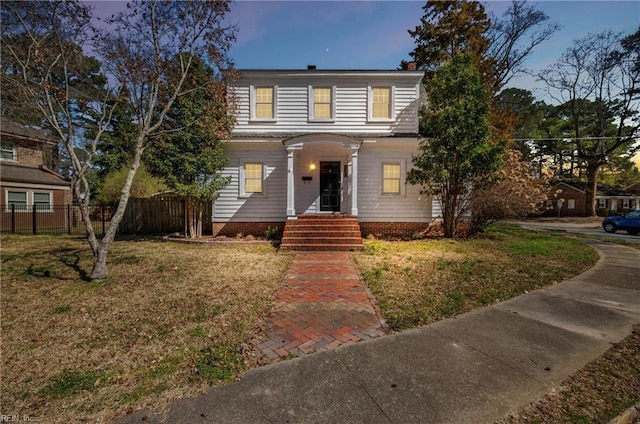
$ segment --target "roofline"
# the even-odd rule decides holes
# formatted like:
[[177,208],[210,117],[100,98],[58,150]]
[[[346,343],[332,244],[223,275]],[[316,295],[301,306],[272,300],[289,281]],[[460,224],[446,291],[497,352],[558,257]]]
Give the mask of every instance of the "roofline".
[[414,78],[421,78],[425,75],[423,71],[414,71],[391,69],[386,70],[378,69],[324,69],[320,70],[296,69],[236,69],[236,71],[242,75],[258,76],[262,75],[267,76],[275,75],[282,76],[302,76],[306,77],[313,76],[333,76],[337,75],[346,76],[388,76]]
[[58,140],[52,136],[48,131],[42,129],[30,127],[10,120],[4,117],[0,117],[0,134],[13,138],[42,142],[54,145],[58,144]]

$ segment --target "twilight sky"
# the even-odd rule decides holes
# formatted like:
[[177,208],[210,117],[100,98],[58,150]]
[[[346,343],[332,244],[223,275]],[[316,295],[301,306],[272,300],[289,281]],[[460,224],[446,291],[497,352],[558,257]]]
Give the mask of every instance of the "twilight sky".
[[[309,64],[315,64],[320,69],[395,69],[413,48],[413,41],[406,30],[415,28],[423,14],[424,1],[241,1],[232,4],[229,22],[238,26],[238,37],[231,54],[237,68],[288,68],[303,69]],[[636,30],[640,24],[640,1],[552,1],[531,2],[550,17],[551,21],[560,23],[564,27],[552,39],[540,45],[526,63],[527,67],[536,70],[556,60],[574,39],[605,29],[610,29],[628,34]],[[90,1],[98,15],[106,16],[124,7],[126,3],[122,1]],[[532,77],[522,76],[509,85],[532,90],[537,96],[544,96]],[[499,15],[508,7],[509,1],[489,1],[484,3],[489,12]]]

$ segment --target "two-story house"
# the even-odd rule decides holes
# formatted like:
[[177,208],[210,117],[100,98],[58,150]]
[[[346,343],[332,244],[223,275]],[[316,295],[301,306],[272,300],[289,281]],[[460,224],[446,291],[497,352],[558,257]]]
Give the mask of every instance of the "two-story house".
[[240,70],[241,79],[228,89],[236,104],[236,126],[224,148],[230,161],[224,172],[232,180],[214,203],[213,226],[215,234],[263,234],[268,225],[282,228],[284,223],[307,215],[340,214],[356,217],[363,235],[374,234],[410,235],[434,219],[433,200],[420,194],[420,187],[406,184],[406,176],[418,147],[418,113],[423,72],[399,70],[320,70],[310,66],[303,70]]
[[34,208],[41,226],[47,226],[48,222],[52,225],[67,216],[64,207],[72,202],[71,183],[47,167],[47,162],[54,159],[57,149],[57,142],[45,131],[29,128],[3,118],[0,121],[0,206],[2,210],[2,230],[5,231],[16,225],[16,219],[21,227],[31,224],[33,220],[32,215]]

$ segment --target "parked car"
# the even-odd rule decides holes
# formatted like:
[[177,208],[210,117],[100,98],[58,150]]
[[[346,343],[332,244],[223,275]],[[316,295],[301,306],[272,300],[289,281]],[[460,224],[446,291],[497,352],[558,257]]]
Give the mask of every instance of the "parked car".
[[640,234],[640,211],[629,211],[625,216],[615,215],[608,216],[602,221],[602,225],[605,231],[610,233],[614,233],[619,230],[626,230],[629,234],[634,235]]

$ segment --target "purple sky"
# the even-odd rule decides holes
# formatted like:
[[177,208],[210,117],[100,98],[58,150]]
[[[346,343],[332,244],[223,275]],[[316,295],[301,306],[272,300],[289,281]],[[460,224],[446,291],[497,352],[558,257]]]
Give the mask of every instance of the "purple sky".
[[[423,12],[424,1],[239,1],[231,5],[232,12],[227,19],[238,27],[238,39],[230,52],[237,68],[305,68],[309,64],[315,64],[320,69],[395,69],[402,59],[409,59],[408,53],[413,49],[413,41],[407,31],[417,25]],[[635,31],[640,24],[640,1],[542,1],[533,3],[554,21],[564,26],[552,39],[540,45],[526,63],[527,67],[535,70],[555,61],[574,39],[605,29],[629,33]],[[90,1],[98,15],[107,16],[123,8],[126,3],[121,1]],[[524,76],[513,80],[511,85],[532,90],[536,95],[543,96],[532,77]],[[487,11],[499,14],[509,6],[507,1],[485,1]]]

